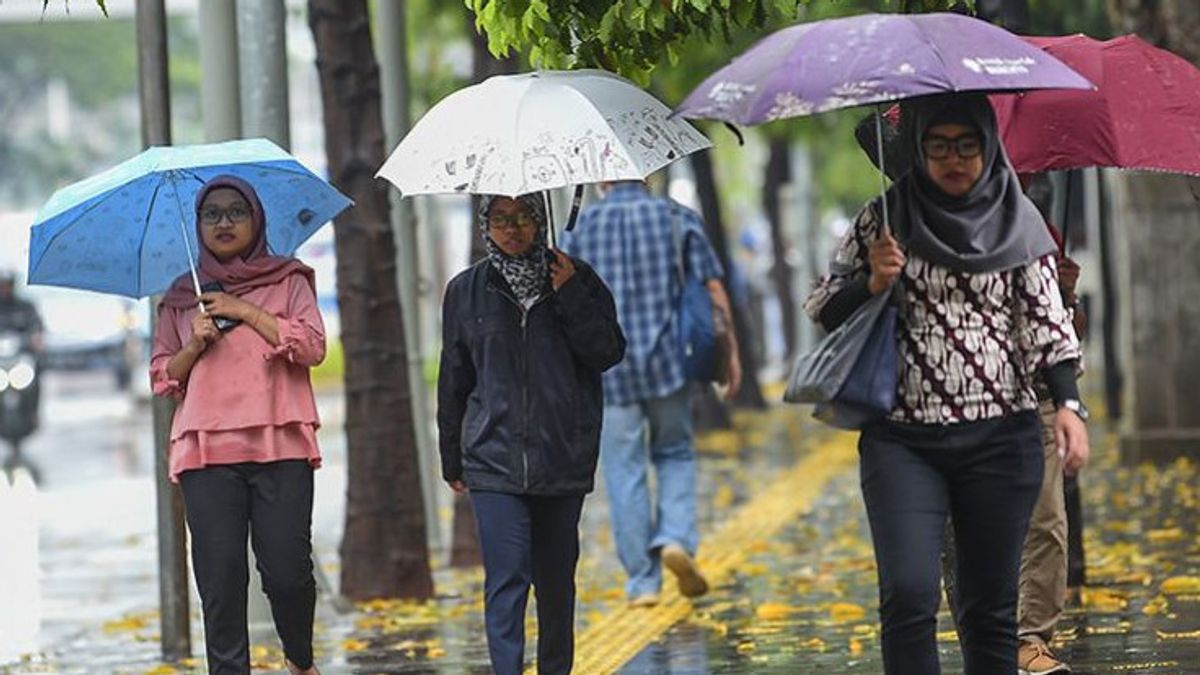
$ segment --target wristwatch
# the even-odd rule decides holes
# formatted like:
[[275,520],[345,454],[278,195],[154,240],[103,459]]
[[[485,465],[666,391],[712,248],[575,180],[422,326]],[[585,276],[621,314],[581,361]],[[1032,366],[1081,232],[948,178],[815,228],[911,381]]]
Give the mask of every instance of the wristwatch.
[[1086,406],[1078,399],[1065,399],[1058,404],[1057,409],[1068,409],[1075,413],[1082,421],[1086,422],[1089,418],[1089,412]]

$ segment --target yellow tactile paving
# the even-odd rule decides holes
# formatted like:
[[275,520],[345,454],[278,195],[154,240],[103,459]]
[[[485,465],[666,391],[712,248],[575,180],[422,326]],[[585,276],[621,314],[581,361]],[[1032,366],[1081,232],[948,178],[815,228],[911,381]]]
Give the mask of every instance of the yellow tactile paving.
[[[712,586],[719,586],[750,554],[751,544],[765,540],[809,510],[827,482],[856,461],[855,434],[839,433],[828,438],[774,481],[764,486],[764,490],[739,510],[715,533],[705,539],[699,554],[699,562]],[[665,583],[660,606],[647,609],[624,608],[608,614],[577,637],[574,672],[584,675],[601,675],[613,673],[693,611],[691,602],[679,595],[673,583]],[[536,666],[531,666],[526,673],[536,673]]]

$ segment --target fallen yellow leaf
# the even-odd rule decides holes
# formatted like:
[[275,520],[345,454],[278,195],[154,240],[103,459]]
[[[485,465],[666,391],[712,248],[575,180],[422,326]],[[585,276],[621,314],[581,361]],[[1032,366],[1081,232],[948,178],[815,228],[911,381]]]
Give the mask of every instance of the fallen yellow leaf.
[[1163,581],[1161,585],[1161,589],[1164,594],[1170,595],[1193,594],[1200,593],[1200,577],[1194,576],[1179,576],[1169,578]]
[[777,621],[785,619],[795,611],[795,608],[781,603],[768,602],[761,605],[756,609],[756,615],[760,620],[769,621]]
[[370,645],[367,642],[353,638],[347,638],[341,642],[341,649],[346,652],[359,652],[368,649]]
[[1092,610],[1102,613],[1115,613],[1124,610],[1128,605],[1128,594],[1113,590],[1100,588],[1085,588],[1082,593],[1082,598],[1084,606]]
[[764,576],[771,570],[767,565],[758,563],[746,563],[740,566],[739,571],[746,576]]
[[826,644],[824,640],[818,637],[814,637],[804,641],[799,645],[803,648],[823,652],[826,648]]
[[1160,630],[1156,630],[1156,634],[1159,640],[1200,640],[1200,629],[1196,630],[1179,632],[1169,632]]
[[1156,529],[1146,532],[1145,535],[1151,543],[1159,544],[1180,541],[1186,536],[1181,528],[1175,527],[1166,529]]
[[1167,599],[1163,595],[1158,595],[1147,603],[1142,610],[1143,614],[1150,616],[1158,615],[1167,611],[1169,607]]
[[861,606],[856,604],[843,602],[830,603],[829,609],[830,615],[832,620],[837,623],[849,623],[858,621],[864,618],[866,614],[866,610]]

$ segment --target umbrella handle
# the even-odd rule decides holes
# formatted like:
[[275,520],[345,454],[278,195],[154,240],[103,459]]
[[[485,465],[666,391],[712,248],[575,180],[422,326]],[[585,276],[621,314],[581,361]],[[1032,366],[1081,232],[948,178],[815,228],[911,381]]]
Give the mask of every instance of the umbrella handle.
[[876,124],[876,140],[881,188],[881,196],[883,219],[883,223],[881,233],[886,234],[891,234],[888,203],[886,192],[887,187],[886,179],[882,122],[883,114],[883,109],[881,104],[876,106],[875,122]]
[[[184,211],[182,202],[178,193],[175,173],[171,172],[167,178],[170,183],[180,216],[179,223],[185,246],[185,251],[188,258],[190,275],[192,279],[195,293],[198,299],[201,293],[199,280],[195,262],[191,252],[190,241],[183,218]],[[202,301],[199,305],[200,311],[203,315],[207,313]]]
[[584,186],[581,184],[576,186],[572,202],[572,206],[565,229],[567,231],[572,231],[575,226],[581,206],[584,190]]
[[546,225],[548,232],[551,247],[557,249],[555,221],[553,209],[553,201],[551,197],[550,190],[543,190],[542,194],[546,218]]

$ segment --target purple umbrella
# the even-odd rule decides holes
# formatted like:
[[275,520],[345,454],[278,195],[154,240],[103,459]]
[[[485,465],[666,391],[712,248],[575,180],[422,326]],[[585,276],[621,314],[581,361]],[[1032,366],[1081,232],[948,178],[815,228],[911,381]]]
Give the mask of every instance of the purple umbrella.
[[748,125],[874,103],[956,91],[1004,91],[1038,89],[1093,89],[1092,84],[1055,58],[1005,30],[978,19],[951,13],[909,15],[869,14],[800,24],[772,33],[708,78],[685,99],[674,113],[689,118],[707,118]]

